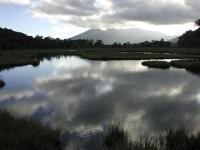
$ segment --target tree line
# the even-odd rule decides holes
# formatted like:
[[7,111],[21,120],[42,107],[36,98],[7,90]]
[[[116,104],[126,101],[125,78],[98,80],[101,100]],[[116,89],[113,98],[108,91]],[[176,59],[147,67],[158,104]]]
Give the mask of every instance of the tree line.
[[[37,49],[63,49],[84,48],[128,48],[149,47],[159,47],[161,48],[172,47],[171,42],[165,41],[163,40],[165,39],[157,40],[147,41],[139,43],[129,43],[131,42],[122,43],[116,42],[110,45],[106,45],[100,40],[85,40],[81,39],[77,40],[64,39],[64,40],[57,38],[56,39],[51,37],[43,37],[38,35],[34,37],[26,35],[26,34],[20,32],[16,32],[10,29],[4,28],[0,28],[0,50],[19,50],[26,49],[24,50]],[[188,31],[178,38],[177,47],[194,48],[196,48],[200,47],[200,19],[195,21],[195,25],[199,27],[197,30],[193,31],[192,30]]]
[[133,48],[148,47],[160,47],[158,48],[167,47],[171,47],[171,43],[167,41],[164,41],[164,39],[160,39],[162,40],[157,40],[147,41],[139,43],[133,43],[131,44],[130,42],[122,43],[123,44],[115,42],[115,43],[109,46],[112,48]]
[[34,37],[26,35],[26,34],[20,32],[16,32],[10,29],[4,28],[0,28],[0,50],[18,50],[45,49],[63,49],[84,48],[124,48],[145,47],[170,47],[170,42],[167,42],[162,39],[159,41],[150,41],[152,42],[147,41],[140,43],[137,44],[128,42],[124,43],[116,43],[116,42],[110,45],[106,45],[100,40],[85,40],[79,39],[81,40],[75,40],[65,39],[63,40],[58,38],[44,37],[38,35]]
[[25,34],[20,32],[16,32],[10,29],[4,28],[0,28],[0,50],[13,50],[28,49],[26,50],[33,49],[59,49],[78,48],[91,48],[95,47],[96,48],[101,47],[103,46],[103,42],[99,40],[96,41],[92,40],[71,40],[67,39],[63,40],[58,38],[55,39],[50,37],[34,36],[36,37],[29,36]]

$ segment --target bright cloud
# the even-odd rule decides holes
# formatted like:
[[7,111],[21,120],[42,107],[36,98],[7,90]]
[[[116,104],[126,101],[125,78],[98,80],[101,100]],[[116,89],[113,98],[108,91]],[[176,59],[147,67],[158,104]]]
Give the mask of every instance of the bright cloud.
[[29,0],[0,0],[0,4],[11,4],[24,5],[30,4],[32,2]]

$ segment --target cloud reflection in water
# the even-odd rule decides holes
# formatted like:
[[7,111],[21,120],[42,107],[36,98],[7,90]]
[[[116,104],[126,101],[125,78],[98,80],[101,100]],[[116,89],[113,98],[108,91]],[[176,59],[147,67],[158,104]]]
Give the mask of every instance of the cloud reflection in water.
[[[7,108],[20,114],[31,116],[35,119],[39,120],[54,127],[58,127],[63,129],[63,131],[70,131],[74,135],[87,135],[93,133],[99,133],[102,124],[111,120],[116,119],[124,120],[133,137],[139,134],[147,134],[152,131],[178,127],[199,128],[200,120],[200,104],[198,98],[200,94],[200,78],[185,71],[173,69],[169,70],[162,70],[148,69],[140,65],[141,61],[110,61],[106,62],[85,60],[75,57],[69,57],[65,58],[55,59],[50,62],[41,64],[40,69],[34,68],[35,73],[32,84],[26,89],[4,90],[0,91],[0,107]],[[37,71],[41,71],[41,66],[45,68],[47,64],[51,71],[36,74]],[[11,70],[7,73],[9,79],[13,77],[16,70]],[[21,83],[26,82],[22,79]],[[25,74],[26,66],[23,73]],[[29,80],[27,77],[25,80]],[[4,82],[9,82],[9,80]]]

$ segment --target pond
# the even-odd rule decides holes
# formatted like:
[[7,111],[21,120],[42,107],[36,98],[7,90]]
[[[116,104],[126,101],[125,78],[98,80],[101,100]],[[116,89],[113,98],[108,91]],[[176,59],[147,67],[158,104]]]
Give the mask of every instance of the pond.
[[118,120],[123,121],[131,136],[134,138],[140,135],[147,135],[154,131],[160,131],[164,129],[178,128],[183,127],[193,129],[199,128],[200,122],[200,76],[193,74],[181,69],[172,68],[168,70],[150,69],[141,65],[141,61],[92,61],[73,56],[68,57],[54,58],[50,60],[43,60],[38,67],[26,66],[22,67],[18,67],[0,72],[0,76],[5,83],[4,88],[0,89],[0,108],[8,110],[20,116],[27,116],[40,121],[44,124],[52,127],[62,129],[63,140],[67,148],[72,143],[86,143],[90,140],[98,139],[98,135],[101,131],[104,125],[114,120]]

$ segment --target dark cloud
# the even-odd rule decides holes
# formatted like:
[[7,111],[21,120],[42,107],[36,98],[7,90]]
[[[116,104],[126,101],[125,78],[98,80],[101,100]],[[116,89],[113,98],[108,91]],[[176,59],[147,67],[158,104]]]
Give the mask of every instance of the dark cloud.
[[140,21],[149,22],[153,24],[177,24],[189,22],[194,21],[194,19],[198,18],[200,14],[195,8],[199,8],[196,6],[199,5],[200,2],[196,1],[194,6],[194,1],[192,1],[186,0],[185,3],[187,4],[183,5],[172,1],[152,0],[126,0],[122,1],[118,0],[111,0],[113,5],[113,9],[115,10],[115,14],[108,16],[112,18],[112,17],[116,18],[116,22],[117,20],[136,21]]
[[95,5],[95,0],[75,0],[77,1],[71,0],[65,0],[51,1],[41,0],[36,6],[35,8],[34,8],[36,12],[38,11],[44,13],[48,15],[53,15],[76,16],[89,16],[94,15],[94,14],[99,12],[100,11]]
[[99,27],[110,27],[111,25],[129,23],[133,21],[138,21],[161,25],[176,24],[181,24],[191,22],[199,18],[200,14],[198,10],[200,6],[200,1],[192,0],[185,0],[184,2],[180,3],[182,0],[168,1],[164,0],[122,0],[124,1],[118,0],[103,0],[111,3],[111,5],[105,6],[98,5],[99,0],[64,0],[52,1],[42,0],[35,6],[33,11],[38,13],[43,13],[47,15],[54,16],[60,15],[63,16],[62,21],[76,25],[86,27],[98,28]]

